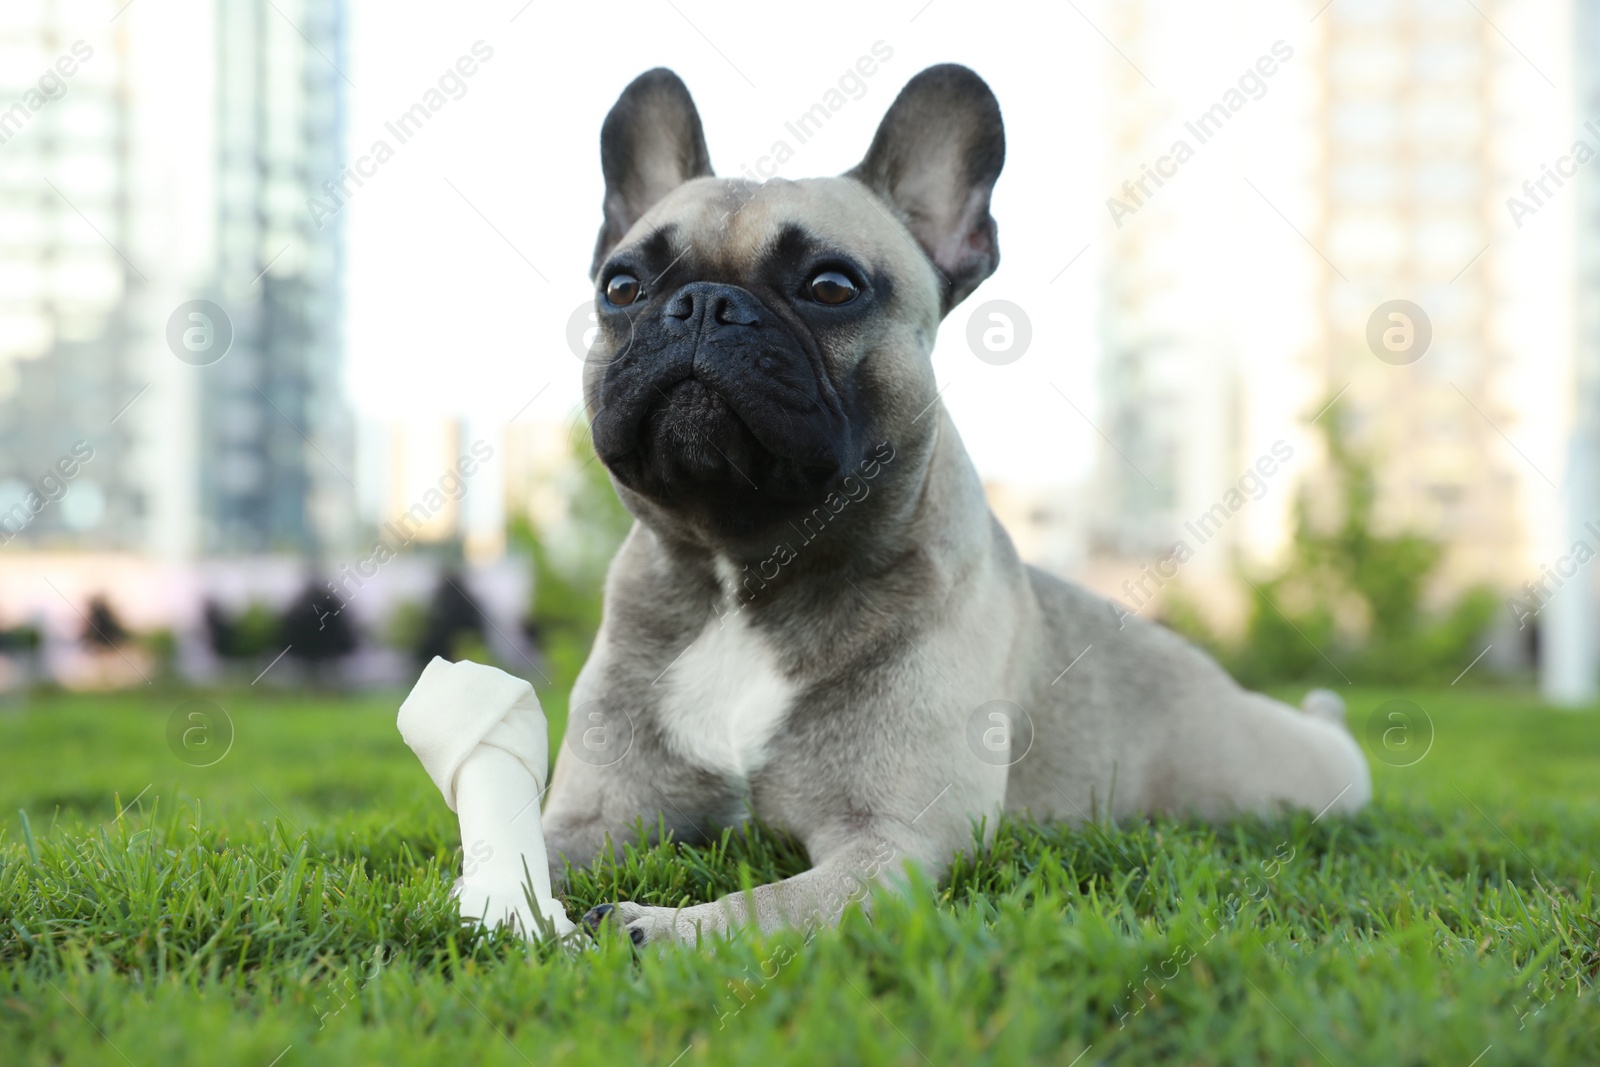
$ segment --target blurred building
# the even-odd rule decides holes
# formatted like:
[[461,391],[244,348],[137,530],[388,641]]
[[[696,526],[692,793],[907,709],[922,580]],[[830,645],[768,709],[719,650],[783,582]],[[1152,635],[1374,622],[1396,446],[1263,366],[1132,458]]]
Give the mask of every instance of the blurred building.
[[[194,554],[284,552],[311,556],[345,549],[354,538],[353,429],[341,382],[342,215],[314,220],[307,201],[343,176],[344,0],[227,0],[212,7],[212,65],[184,73],[208,104],[187,114],[152,117],[165,75],[158,14],[136,34],[125,4],[108,0],[10,0],[0,7],[0,521],[13,517],[0,537],[9,547]],[[199,297],[220,305],[232,344],[217,362],[178,361],[167,332],[176,309]],[[167,189],[174,127],[183,132],[188,170],[214,166],[199,196],[176,202]],[[93,456],[59,487],[51,473],[81,440]],[[50,498],[43,508],[28,509],[29,495]]]
[[1059,487],[1049,488],[1026,487],[986,480],[984,490],[989,506],[1010,537],[1020,556],[1030,564],[1058,575],[1082,576],[1086,565],[1084,526],[1089,520],[1076,495]]
[[[1183,485],[1196,479],[1184,467],[1188,447],[1195,443],[1190,424],[1198,411],[1192,386],[1197,378],[1193,331],[1186,327],[1179,296],[1182,269],[1181,221],[1169,199],[1157,196],[1142,204],[1129,196],[1128,203],[1138,203],[1137,225],[1117,226],[1104,250],[1099,381],[1102,400],[1100,429],[1116,446],[1102,449],[1095,480],[1102,505],[1090,535],[1093,553],[1100,557],[1143,558],[1167,549],[1181,524],[1180,493]],[[1108,63],[1106,185],[1116,192],[1123,181],[1147,173],[1149,162],[1163,155],[1182,120],[1168,98],[1149,91],[1140,69],[1155,64],[1168,34],[1165,28],[1179,5],[1171,0],[1147,0],[1108,8],[1108,32],[1129,56],[1128,62]]]
[[488,563],[504,555],[507,494],[512,449],[507,446],[504,427],[451,419],[416,419],[363,425],[363,481],[376,490],[362,508],[361,523],[374,537],[393,547],[403,544],[428,547],[445,556],[458,555],[473,563]]
[[[18,3],[0,6],[0,525],[0,541],[15,547],[47,543],[84,548],[125,548],[141,545],[147,498],[137,472],[139,441],[118,415],[142,385],[132,369],[137,332],[131,311],[147,280],[123,252],[130,244],[130,94],[126,36],[111,23],[112,3]],[[65,493],[58,464],[81,441],[92,451],[93,460],[77,468]]]
[[[1104,437],[1093,476],[1092,506],[1079,536],[1087,542],[1087,554],[1068,573],[1103,593],[1130,601],[1124,582],[1140,579],[1146,567],[1170,555],[1180,539],[1197,540],[1184,529],[1249,462],[1242,427],[1241,354],[1232,347],[1214,290],[1214,271],[1207,268],[1214,219],[1193,212],[1193,202],[1167,189],[1153,169],[1181,137],[1200,147],[1184,125],[1197,108],[1181,94],[1153,91],[1144,72],[1193,68],[1184,20],[1235,20],[1237,5],[1229,2],[1201,11],[1178,0],[1144,0],[1104,7],[1105,29],[1123,54],[1106,62],[1106,189],[1136,212],[1108,230],[1102,256],[1098,430]],[[1212,582],[1229,567],[1246,525],[1232,522],[1217,530],[1184,571],[1187,581]],[[1069,560],[1060,509],[1030,508],[1038,537],[1056,544],[1055,557]],[[1232,148],[1203,147],[1209,161],[1226,162]],[[1192,194],[1197,178],[1180,170],[1175,176]],[[1053,533],[1044,534],[1041,516],[1055,514]]]
[[[1483,581],[1515,586],[1524,576],[1526,539],[1518,497],[1523,470],[1506,465],[1501,432],[1513,432],[1518,414],[1502,401],[1504,380],[1515,364],[1498,340],[1508,332],[1496,318],[1505,304],[1505,269],[1492,230],[1505,211],[1495,177],[1514,165],[1499,154],[1500,131],[1514,112],[1501,100],[1498,32],[1472,5],[1416,0],[1331,5],[1315,23],[1321,37],[1314,61],[1319,91],[1313,121],[1322,141],[1313,174],[1322,208],[1307,237],[1328,259],[1316,261],[1320,345],[1311,355],[1311,371],[1327,399],[1335,398],[1357,445],[1379,457],[1378,515],[1388,523],[1447,543],[1446,574],[1457,585]],[[1366,334],[1375,307],[1392,299],[1410,300],[1426,311],[1433,337],[1425,357],[1395,374],[1376,364]]]
[[[1558,523],[1544,546],[1559,552],[1576,543],[1594,544],[1590,524],[1600,513],[1600,181],[1591,162],[1573,174],[1575,203],[1573,355],[1571,430],[1567,444]],[[1562,591],[1539,616],[1540,685],[1546,699],[1565,706],[1590,706],[1600,692],[1600,589],[1592,572]],[[1578,120],[1592,122],[1600,118],[1600,66],[1593,61],[1600,47],[1600,0],[1578,0],[1573,6],[1575,103]]]
[[[1184,576],[1223,582],[1238,556],[1258,558],[1289,535],[1294,492],[1315,484],[1324,459],[1309,419],[1330,401],[1357,448],[1378,461],[1377,520],[1389,530],[1410,529],[1447,545],[1441,584],[1453,591],[1478,582],[1516,588],[1528,571],[1527,482],[1540,476],[1508,454],[1504,434],[1516,436],[1520,412],[1506,384],[1519,367],[1503,339],[1518,332],[1504,314],[1516,284],[1505,228],[1503,177],[1528,165],[1508,148],[1507,128],[1536,104],[1505,83],[1506,44],[1475,6],[1424,0],[1365,0],[1327,5],[1304,30],[1289,25],[1293,53],[1262,92],[1300,116],[1264,128],[1281,132],[1247,148],[1254,96],[1209,141],[1192,124],[1218,96],[1197,96],[1219,78],[1215,62],[1186,92],[1156,92],[1141,71],[1195,70],[1180,23],[1199,15],[1173,0],[1143,0],[1108,8],[1106,31],[1127,58],[1106,63],[1109,187],[1140,179],[1180,136],[1199,150],[1201,160],[1178,169],[1179,194],[1155,184],[1104,247],[1102,416],[1107,445],[1098,461],[1102,518],[1092,532],[1090,580],[1114,594],[1119,581],[1094,581],[1164,555],[1204,513],[1281,431],[1296,452],[1291,474],[1247,518],[1226,523]],[[1182,199],[1210,180],[1218,198],[1236,189],[1292,246],[1274,272],[1286,280],[1276,295],[1222,277],[1230,235],[1216,230],[1205,203]],[[1411,300],[1431,319],[1431,345],[1421,360],[1407,366],[1381,361],[1368,345],[1367,324],[1380,304]],[[1302,333],[1247,344],[1261,306]],[[1243,24],[1262,27],[1259,51],[1266,56],[1274,27],[1253,16]],[[1224,4],[1202,17],[1226,22],[1246,5]]]
[[200,474],[204,549],[210,552],[292,551],[312,555],[348,547],[355,535],[354,430],[342,387],[342,213],[315,220],[307,202],[331,198],[322,185],[343,178],[346,98],[344,0],[228,0],[217,5],[217,263],[212,296],[230,318],[234,339],[226,357],[207,368],[201,392]]

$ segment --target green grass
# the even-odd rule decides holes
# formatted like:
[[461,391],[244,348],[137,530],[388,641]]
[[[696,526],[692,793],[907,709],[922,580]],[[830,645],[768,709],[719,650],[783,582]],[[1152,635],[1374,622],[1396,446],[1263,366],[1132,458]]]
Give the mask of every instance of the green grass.
[[[1600,849],[1600,715],[1552,712],[1516,693],[1446,691],[1406,693],[1434,722],[1433,746],[1414,766],[1375,765],[1377,803],[1355,821],[1254,821],[1217,828],[1167,821],[1084,830],[1006,822],[992,850],[907,899],[878,898],[871,923],[853,913],[838,931],[750,936],[707,950],[641,956],[614,934],[578,956],[460,928],[447,894],[460,851],[453,817],[394,729],[395,699],[215,695],[235,726],[232,748],[215,766],[188,767],[168,749],[167,721],[184,696],[48,697],[0,712],[0,1064],[529,1064],[875,1063],[953,1065],[1020,1062],[1147,1063],[1434,1064],[1459,1067],[1600,1062],[1600,1024],[1592,990],[1600,959],[1595,869]],[[601,900],[698,901],[805,867],[794,845],[757,830],[701,851],[663,846],[577,877],[567,903],[574,916]],[[1375,707],[1396,693],[1367,691],[1350,698],[1358,734]]]

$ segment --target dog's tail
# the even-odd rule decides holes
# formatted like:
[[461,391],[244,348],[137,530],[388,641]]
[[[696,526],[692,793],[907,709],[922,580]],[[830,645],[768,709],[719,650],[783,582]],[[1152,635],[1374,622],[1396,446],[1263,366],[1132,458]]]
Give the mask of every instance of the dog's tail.
[[1339,726],[1347,727],[1345,702],[1338,694],[1329,689],[1319,688],[1308,692],[1302,701],[1301,708],[1307,714]]

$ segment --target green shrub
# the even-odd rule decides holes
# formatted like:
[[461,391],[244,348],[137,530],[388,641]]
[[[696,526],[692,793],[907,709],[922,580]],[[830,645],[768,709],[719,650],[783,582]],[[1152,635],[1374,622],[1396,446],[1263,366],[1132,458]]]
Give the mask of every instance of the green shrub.
[[[1259,686],[1282,682],[1336,683],[1354,681],[1379,683],[1451,681],[1478,654],[1498,600],[1488,588],[1472,587],[1444,609],[1430,613],[1424,606],[1425,592],[1443,557],[1443,546],[1415,533],[1379,534],[1374,519],[1376,492],[1373,462],[1352,445],[1336,409],[1321,424],[1329,459],[1327,473],[1302,490],[1296,503],[1294,537],[1286,565],[1273,576],[1239,575],[1251,588],[1245,632],[1237,642],[1217,638],[1193,603],[1175,595],[1167,615],[1168,623],[1209,649],[1245,684]],[[1318,501],[1333,507],[1313,508],[1313,490]]]

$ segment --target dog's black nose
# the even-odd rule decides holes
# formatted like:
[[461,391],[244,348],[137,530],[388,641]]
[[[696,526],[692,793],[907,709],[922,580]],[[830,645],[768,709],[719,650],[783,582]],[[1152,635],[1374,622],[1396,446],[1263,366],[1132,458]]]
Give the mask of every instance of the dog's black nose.
[[664,315],[690,324],[705,318],[706,323],[727,326],[756,326],[762,319],[763,307],[753,294],[740,287],[718,283],[694,282],[681,287],[664,307]]

